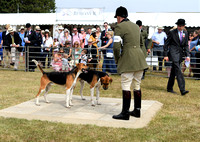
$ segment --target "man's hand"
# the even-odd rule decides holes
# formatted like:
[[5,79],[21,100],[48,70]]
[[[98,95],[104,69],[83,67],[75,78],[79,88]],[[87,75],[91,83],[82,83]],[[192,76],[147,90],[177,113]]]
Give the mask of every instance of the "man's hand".
[[160,43],[158,41],[154,41],[155,43],[159,45]]
[[169,58],[168,57],[164,57],[165,62],[166,61],[169,61]]
[[147,54],[151,53],[151,50],[149,49],[147,49]]
[[26,41],[26,43],[30,43],[30,41]]
[[0,48],[2,48],[2,45],[0,43]]

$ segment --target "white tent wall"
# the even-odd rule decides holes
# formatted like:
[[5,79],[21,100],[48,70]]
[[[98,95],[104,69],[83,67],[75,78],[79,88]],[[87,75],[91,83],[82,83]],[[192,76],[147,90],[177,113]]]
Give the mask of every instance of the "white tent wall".
[[[55,32],[57,25],[65,24],[76,25],[102,25],[105,21],[109,23],[115,23],[117,22],[113,15],[116,13],[110,12],[103,12],[102,14],[103,18],[99,19],[91,20],[91,17],[88,16],[88,20],[87,17],[83,19],[77,17],[76,19],[65,19],[63,20],[59,19],[58,21],[57,13],[24,13],[0,14],[0,26],[5,26],[3,25],[9,24],[16,27],[13,28],[17,28],[17,26],[24,25],[27,23],[31,23],[33,25],[53,25],[53,31]],[[129,13],[129,14],[128,18],[133,22],[137,22],[135,21],[140,20],[142,21],[144,26],[146,26],[150,27],[149,29],[150,35],[155,31],[157,26],[171,26],[171,27],[175,26],[176,21],[180,18],[184,18],[186,21],[186,26],[189,27],[200,27],[200,20],[197,18],[200,17],[200,13]]]

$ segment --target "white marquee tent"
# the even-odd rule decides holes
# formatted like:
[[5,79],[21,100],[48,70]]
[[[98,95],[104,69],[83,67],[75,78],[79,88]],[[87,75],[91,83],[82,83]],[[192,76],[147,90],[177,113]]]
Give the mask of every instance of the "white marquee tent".
[[[59,13],[26,13],[4,14],[0,14],[0,26],[4,25],[9,24],[15,27],[18,25],[25,25],[26,23],[30,23],[33,25],[53,25],[55,31],[56,25],[64,24],[81,25],[103,25],[103,22],[107,21],[109,23],[115,23],[117,19],[113,18],[115,13],[98,11],[99,10],[93,9],[91,10],[93,11],[82,11],[74,12],[78,9],[73,9],[74,11],[70,13],[71,12]],[[141,20],[145,26],[149,26],[151,28],[149,29],[150,33],[154,32],[157,26],[175,26],[175,22],[180,18],[184,18],[188,27],[200,27],[200,22],[197,17],[200,17],[200,13],[129,13],[128,17],[131,21],[136,22],[137,20]]]

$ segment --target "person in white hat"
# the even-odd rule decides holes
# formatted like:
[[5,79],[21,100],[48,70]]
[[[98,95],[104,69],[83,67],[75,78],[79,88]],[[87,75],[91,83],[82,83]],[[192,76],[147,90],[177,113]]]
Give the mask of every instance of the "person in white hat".
[[64,36],[64,30],[63,32],[64,28],[61,26],[59,26],[58,29],[58,37],[57,38],[60,44],[61,44],[61,41]]
[[47,29],[45,29],[45,36],[43,38],[43,58],[42,63],[44,68],[45,66],[46,58],[48,55],[48,62],[47,67],[49,68],[50,67],[51,57],[51,48],[53,45],[53,40],[51,36],[50,35],[50,31]]
[[15,33],[12,27],[11,27],[8,29],[9,33],[7,36],[8,41],[8,45],[10,49],[12,48],[11,52],[11,56],[13,54],[12,58],[14,58],[13,62],[14,60],[13,66],[14,64],[14,69],[16,70],[18,69],[19,61],[20,53],[22,50],[21,46],[20,48],[21,43],[21,39],[18,33],[16,31]]
[[72,38],[70,34],[70,32],[66,27],[64,30],[64,36],[60,38],[60,46],[63,47],[65,46],[65,42],[67,41],[71,42],[71,38]]
[[[167,40],[167,36],[166,33],[162,30],[165,28],[161,27],[158,27],[158,31],[154,33],[152,37],[153,47],[153,56],[158,56],[159,66],[159,71],[162,71],[163,59],[164,58],[163,55],[163,47],[165,43],[166,38]],[[153,66],[153,70],[156,71],[156,66]]]

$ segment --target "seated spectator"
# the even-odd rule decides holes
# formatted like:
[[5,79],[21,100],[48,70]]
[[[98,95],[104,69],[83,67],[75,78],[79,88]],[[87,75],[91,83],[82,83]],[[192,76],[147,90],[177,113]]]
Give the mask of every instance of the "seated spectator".
[[55,49],[59,49],[59,43],[56,37],[54,37],[53,44],[53,51]]
[[85,63],[83,64],[87,65],[87,54],[86,56],[87,50],[85,49],[83,49],[81,53],[80,59],[80,63]]
[[52,65],[53,69],[58,72],[58,71],[62,71],[62,59],[63,51],[60,49],[58,53],[56,48],[55,53],[53,58]]
[[103,67],[103,72],[106,72],[107,71],[111,73],[117,73],[117,69],[114,58],[113,53],[113,45],[114,43],[113,34],[114,36],[113,31],[108,31],[107,30],[106,35],[108,39],[106,43],[107,44],[103,46],[98,48],[99,49],[103,50],[103,48],[106,52],[104,53],[106,53],[104,57],[103,65],[102,69]]
[[79,63],[80,55],[81,57],[81,52],[82,50],[78,41],[75,41],[73,46],[73,50],[72,59],[74,60],[75,64]]

